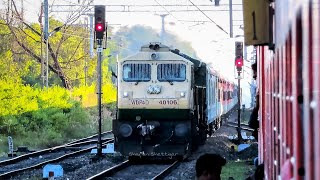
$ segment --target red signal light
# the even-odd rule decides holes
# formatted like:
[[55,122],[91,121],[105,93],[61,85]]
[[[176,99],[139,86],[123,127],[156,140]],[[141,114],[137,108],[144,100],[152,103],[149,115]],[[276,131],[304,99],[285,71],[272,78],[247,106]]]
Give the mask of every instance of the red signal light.
[[97,25],[96,23],[95,30],[97,32],[103,32],[104,30],[103,24],[102,23],[98,23]]
[[238,66],[243,66],[242,60],[241,59],[236,61],[236,66],[237,66],[240,67]]
[[241,58],[237,58],[235,62],[235,65],[238,67],[242,67],[243,65],[243,59]]

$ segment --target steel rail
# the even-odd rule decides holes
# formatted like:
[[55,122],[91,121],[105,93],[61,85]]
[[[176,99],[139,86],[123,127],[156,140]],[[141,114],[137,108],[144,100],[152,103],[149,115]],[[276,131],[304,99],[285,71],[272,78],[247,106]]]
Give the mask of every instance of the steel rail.
[[[242,125],[241,129],[244,130],[252,132],[255,131],[253,129],[244,127]],[[239,127],[237,125],[227,124],[227,126],[237,128]]]
[[163,179],[168,175],[175,169],[179,166],[181,162],[177,160],[178,161],[176,161],[167,168],[165,169],[153,178],[151,179],[154,180],[159,180]]
[[[80,139],[67,143],[68,144],[79,143],[77,142],[85,141],[92,138],[97,138],[98,136],[98,134],[94,134],[96,135],[89,136],[85,138]],[[107,131],[100,134],[102,134],[103,135],[112,133],[112,131]]]
[[128,167],[129,165],[130,167],[130,163],[129,160],[127,160],[123,162],[106,170],[99,173],[95,175],[88,178],[86,179],[89,180],[98,180],[104,178],[102,177],[106,177],[111,176],[120,171]]
[[[82,153],[88,152],[92,149],[97,147],[95,146],[91,146],[91,147],[81,150],[77,151],[67,154],[66,154],[54,159],[42,162],[35,165],[24,168],[19,169],[8,172],[1,174],[0,175],[0,179],[7,179],[16,174],[27,170],[36,169],[41,167],[46,164],[50,163],[54,163],[70,157],[72,157]],[[109,140],[102,144],[104,145],[108,143],[113,142],[113,140]]]
[[[93,140],[85,141],[85,140],[93,138],[96,138],[97,134],[95,135],[89,136],[89,137],[76,140],[66,144],[54,147],[41,150],[25,154],[11,159],[7,159],[2,161],[0,161],[0,166],[3,165],[7,165],[11,164],[33,157],[49,153],[54,151],[58,151],[63,149],[67,147],[71,147],[77,145],[84,145],[94,143],[90,141],[95,141]],[[108,131],[101,134],[107,134],[112,132],[110,131]],[[111,139],[107,138],[105,140],[107,141]],[[82,143],[84,144],[81,144]]]
[[[232,122],[228,121],[227,123],[237,125],[239,124],[236,122]],[[245,123],[242,123],[239,125],[249,127],[249,125]]]

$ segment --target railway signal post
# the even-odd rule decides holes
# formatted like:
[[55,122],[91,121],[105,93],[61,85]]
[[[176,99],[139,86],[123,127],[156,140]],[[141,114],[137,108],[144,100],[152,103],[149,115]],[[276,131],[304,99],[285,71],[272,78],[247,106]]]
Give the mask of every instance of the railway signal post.
[[238,92],[237,94],[238,98],[238,102],[237,106],[238,110],[237,119],[238,125],[237,129],[238,135],[238,141],[239,145],[242,141],[241,130],[241,96],[241,82],[240,82],[242,78],[243,72],[242,74],[243,68],[242,70],[243,66],[243,42],[235,42],[235,54],[236,56],[235,61],[236,79],[238,79]]
[[[105,6],[100,5],[96,5],[94,8],[94,15],[95,23],[94,27],[95,31],[95,38],[97,53],[98,58],[97,65],[97,76],[98,80],[97,84],[98,90],[97,94],[98,102],[98,109],[99,117],[98,121],[99,125],[98,130],[98,137],[97,152],[96,156],[101,157],[102,155],[102,146],[101,133],[102,109],[102,96],[101,98],[102,92],[102,55],[103,49],[107,48],[103,45],[104,38],[106,34],[107,37],[107,33],[105,33],[106,29],[105,12]],[[105,41],[107,41],[107,38],[105,38]]]

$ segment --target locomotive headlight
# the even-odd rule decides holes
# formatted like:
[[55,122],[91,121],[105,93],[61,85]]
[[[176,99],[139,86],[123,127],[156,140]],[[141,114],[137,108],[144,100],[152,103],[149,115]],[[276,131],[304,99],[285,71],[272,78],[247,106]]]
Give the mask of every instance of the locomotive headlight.
[[175,135],[179,137],[183,137],[187,134],[188,128],[186,124],[182,123],[178,124],[175,126]]
[[127,92],[123,92],[123,97],[128,97],[129,95],[129,93]]
[[180,95],[180,97],[185,97],[186,93],[185,92],[181,92]]
[[136,121],[140,121],[141,120],[141,116],[136,116]]
[[119,128],[119,133],[124,137],[128,137],[132,134],[132,130],[133,131],[131,126],[128,124],[122,124]]
[[153,52],[150,56],[152,60],[157,60],[159,58],[158,54],[154,53]]

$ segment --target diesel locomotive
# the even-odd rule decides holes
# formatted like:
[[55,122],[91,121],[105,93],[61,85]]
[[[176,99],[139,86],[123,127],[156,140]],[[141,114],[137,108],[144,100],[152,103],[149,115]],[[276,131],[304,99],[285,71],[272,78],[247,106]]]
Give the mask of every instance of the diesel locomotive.
[[194,59],[182,53],[176,49],[171,49],[167,46],[157,43],[151,43],[142,47],[138,53],[118,61],[117,64],[117,112],[116,117],[113,121],[113,127],[115,150],[126,156],[132,157],[139,156],[186,156],[200,144],[205,142],[208,134],[211,135],[215,129],[220,128],[221,116],[229,112],[237,103],[237,88],[234,84],[223,79],[204,62]]

